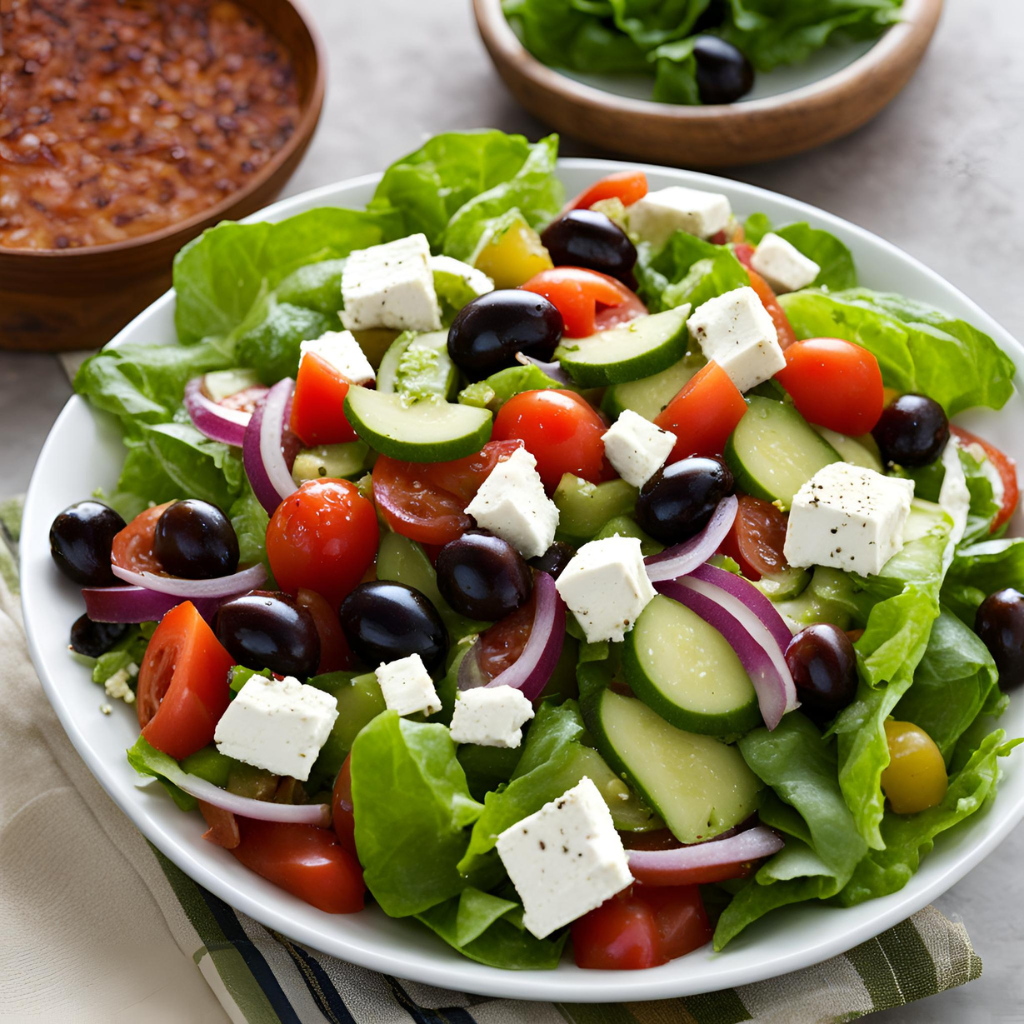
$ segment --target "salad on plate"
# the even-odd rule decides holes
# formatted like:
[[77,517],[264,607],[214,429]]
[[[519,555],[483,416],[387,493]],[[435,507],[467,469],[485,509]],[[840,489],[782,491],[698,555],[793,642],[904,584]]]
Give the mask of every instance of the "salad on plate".
[[777,224],[713,191],[674,186],[650,192],[643,171],[614,172],[566,203],[556,171],[557,142],[487,131],[439,135],[386,170],[367,209],[318,208],[276,223],[221,223],[179,252],[174,264],[176,346],[114,345],[86,361],[75,389],[120,424],[127,452],[117,486],[63,510],[49,533],[55,565],[82,588],[86,612],[71,627],[70,648],[106,692],[102,712],[137,713],[141,734],[126,756],[228,856],[327,914],[357,913],[372,901],[388,916],[414,919],[468,958],[506,969],[555,968],[567,947],[580,968],[633,969],[662,965],[712,941],[718,950],[772,909],[809,900],[851,905],[901,889],[942,834],[992,801],[1011,740],[995,721],[1024,679],[1024,541],[1005,536],[1019,496],[1013,459],[950,421],[968,407],[1002,408],[1013,392],[1013,363],[985,333],[920,301],[860,287],[851,253],[835,235],[807,223]]

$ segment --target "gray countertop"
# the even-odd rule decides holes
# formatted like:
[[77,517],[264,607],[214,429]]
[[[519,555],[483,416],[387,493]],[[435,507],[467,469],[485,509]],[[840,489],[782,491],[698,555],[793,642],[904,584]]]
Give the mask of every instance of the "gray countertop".
[[[736,177],[810,202],[876,232],[918,257],[971,296],[1018,337],[1024,337],[1024,305],[1020,300],[1020,241],[1024,236],[1024,205],[1020,197],[1024,143],[1024,6],[1012,0],[950,0],[935,40],[917,76],[891,107],[858,133],[809,154],[730,172]],[[286,194],[381,168],[435,131],[491,125],[537,138],[545,129],[515,104],[492,69],[473,24],[469,0],[305,0],[324,30],[331,58],[328,100],[319,133]],[[908,1024],[979,1024],[1024,1020],[1024,829],[1020,828],[997,851],[936,903],[944,913],[962,917],[986,966],[978,983],[873,1018]],[[0,353],[0,494],[23,491],[48,429],[71,390],[56,357]],[[565,140],[563,153],[580,156],[594,152]]]

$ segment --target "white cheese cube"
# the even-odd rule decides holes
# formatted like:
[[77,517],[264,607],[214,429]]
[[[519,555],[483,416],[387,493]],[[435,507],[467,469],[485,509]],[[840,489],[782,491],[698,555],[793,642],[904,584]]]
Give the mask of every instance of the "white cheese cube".
[[451,257],[443,255],[431,255],[428,261],[431,270],[435,277],[435,289],[441,288],[445,277],[458,279],[473,293],[478,297],[494,290],[494,284],[491,278],[478,269],[466,263]]
[[343,325],[350,330],[385,328],[396,330],[433,331],[442,328],[441,317],[431,269],[429,244],[422,233],[351,253],[343,270],[341,285],[344,305],[341,315]]
[[660,428],[634,411],[628,409],[623,411],[611,428],[603,434],[604,450],[612,466],[621,477],[633,486],[642,487],[665,462],[675,445],[676,435]]
[[614,536],[584,544],[570,561],[556,581],[556,589],[578,621],[590,643],[605,640],[620,642],[635,623],[636,619],[656,593],[647,575],[639,538]]
[[476,520],[477,525],[494,533],[511,544],[526,558],[536,557],[544,553],[553,542],[559,519],[558,507],[547,496],[537,470],[535,457],[524,448],[519,448],[507,459],[496,464],[464,512]]
[[300,345],[300,365],[303,358],[310,353],[318,355],[334,368],[351,383],[359,385],[370,384],[375,378],[375,373],[358,342],[349,330],[339,332],[329,331],[314,340],[302,341]]
[[743,286],[713,298],[702,304],[687,320],[688,329],[706,357],[718,363],[742,393],[769,379],[786,365],[774,322],[752,287]]
[[256,675],[246,682],[217,723],[214,739],[220,753],[279,775],[290,776],[302,781],[308,780],[310,771],[338,716],[337,702],[334,696],[291,677],[280,680]]
[[777,294],[795,291],[810,285],[815,281],[821,269],[819,265],[801,252],[787,240],[774,233],[768,233],[762,239],[756,248],[751,260],[752,268],[762,276]]
[[499,855],[524,905],[523,924],[537,938],[543,938],[597,907],[632,883],[626,851],[614,826],[610,811],[592,780],[585,776],[577,785],[500,834],[496,844]]
[[909,514],[914,490],[913,481],[886,476],[871,469],[840,462],[825,466],[800,488],[793,500],[788,521],[784,552],[787,561],[794,566],[807,567],[814,565],[834,567],[867,576],[880,574],[885,563],[903,548],[903,530]]
[[518,688],[506,685],[477,687],[460,692],[456,701],[450,729],[453,742],[505,748],[517,748],[522,740],[522,726],[534,716],[533,704]]
[[648,194],[628,208],[630,232],[658,247],[665,243],[674,231],[680,230],[703,239],[709,238],[725,228],[731,219],[731,208],[729,200],[725,195],[677,186],[671,186]]
[[404,658],[379,665],[375,672],[387,708],[396,711],[402,716],[420,712],[429,716],[441,710],[442,705],[430,676],[419,654],[413,654]]

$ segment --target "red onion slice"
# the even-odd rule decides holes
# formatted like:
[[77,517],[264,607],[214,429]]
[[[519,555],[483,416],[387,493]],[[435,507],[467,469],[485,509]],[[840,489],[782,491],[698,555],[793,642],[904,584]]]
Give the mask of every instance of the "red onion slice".
[[540,369],[544,374],[564,387],[574,388],[575,384],[566,372],[561,367],[559,362],[547,362],[521,352],[516,352],[516,360],[523,365],[533,365]]
[[256,407],[246,429],[243,444],[243,464],[254,493],[268,514],[272,515],[282,500],[297,489],[283,451],[284,429],[294,389],[294,380],[285,378],[272,387],[263,401]]
[[250,414],[237,410],[228,409],[211,400],[203,391],[203,377],[197,377],[189,381],[185,387],[183,403],[196,429],[209,439],[237,447],[242,446],[247,426],[250,420]]
[[199,580],[160,575],[148,572],[137,572],[112,563],[112,572],[127,583],[155,592],[175,596],[180,600],[190,599],[221,598],[249,591],[258,587],[267,579],[267,570],[261,562],[231,575]]
[[[158,621],[170,610],[183,602],[181,597],[136,586],[112,586],[101,588],[83,588],[82,593],[86,607],[86,612],[91,619],[98,622],[135,623]],[[222,600],[216,598],[200,599],[192,601],[205,621],[211,622]]]
[[706,526],[696,535],[683,543],[673,546],[658,554],[645,559],[648,578],[654,583],[676,579],[689,573],[702,564],[715,553],[728,534],[734,522],[738,509],[738,499],[731,494],[720,502]]
[[716,586],[725,591],[749,609],[762,623],[776,642],[784,655],[793,635],[780,614],[769,599],[749,581],[736,574],[712,565],[704,564],[693,570],[690,576]]
[[709,883],[742,876],[753,862],[773,855],[785,847],[784,839],[762,824],[726,838],[718,838],[702,843],[666,850],[633,850],[628,853],[630,871],[639,884],[654,886],[670,886]]

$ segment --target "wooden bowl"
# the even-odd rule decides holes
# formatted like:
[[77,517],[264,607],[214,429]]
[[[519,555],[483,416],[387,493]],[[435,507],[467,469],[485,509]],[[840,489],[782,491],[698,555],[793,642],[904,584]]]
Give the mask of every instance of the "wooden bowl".
[[326,79],[326,54],[321,36],[296,0],[239,0],[240,4],[255,12],[290,53],[296,73],[300,112],[297,127],[283,147],[246,184],[220,202],[186,220],[139,237],[107,245],[60,250],[16,250],[0,248],[0,349],[60,350],[94,348],[104,344],[128,322],[170,287],[173,256],[187,241],[221,220],[243,218],[275,199],[297,167],[314,134],[322,109]]
[[[510,91],[528,111],[563,134],[600,148],[643,160],[696,168],[719,168],[780,158],[798,153],[842,136],[858,128],[882,110],[908,82],[923,57],[942,11],[942,0],[904,0],[902,21],[889,28],[864,54],[834,73],[780,94],[726,105],[684,106],[628,97],[583,83],[538,61],[524,48],[502,12],[500,0],[473,0],[478,29],[494,64]],[[616,77],[608,75],[601,80],[616,89]]]

